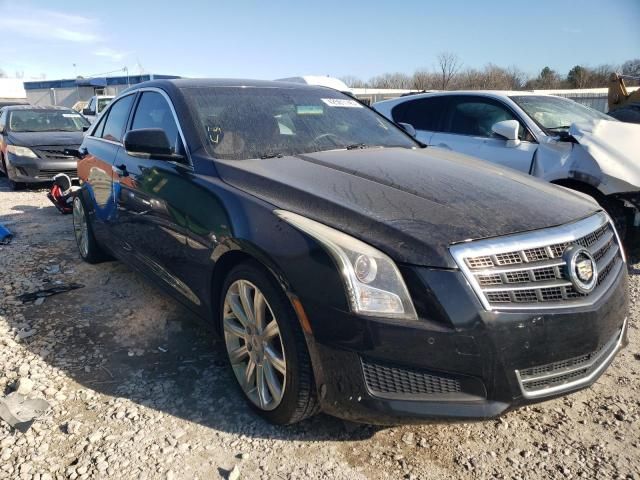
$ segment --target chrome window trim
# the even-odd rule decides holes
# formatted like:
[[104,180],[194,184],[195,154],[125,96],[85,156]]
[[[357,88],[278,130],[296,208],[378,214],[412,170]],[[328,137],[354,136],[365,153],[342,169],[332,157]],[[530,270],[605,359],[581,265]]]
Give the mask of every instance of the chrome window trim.
[[[186,141],[181,124],[179,120],[172,101],[165,91],[157,87],[141,87],[113,99],[108,108],[103,111],[96,119],[92,125],[90,133],[87,133],[87,137],[114,145],[123,146],[123,142],[117,142],[94,136],[93,134],[102,116],[106,113],[110,111],[112,105],[121,99],[129,95],[134,95],[148,91],[158,93],[162,96],[168,104],[177,127],[180,137],[185,149],[188,164],[173,161],[165,162],[189,168],[193,170],[193,164],[189,147]],[[124,133],[130,131],[130,124],[133,120],[138,106],[139,101],[133,105],[128,118]]]
[[[121,95],[113,99],[111,103],[109,104],[107,109],[104,109],[101,113],[97,115],[89,130],[87,131],[85,136],[93,139],[105,141],[109,143],[118,145],[122,145],[122,143],[109,140],[99,137],[94,136],[94,133],[103,116],[108,112],[110,112],[112,106],[117,101],[130,95],[133,95],[137,93],[137,91],[132,91]],[[127,124],[129,120],[129,117],[127,117]],[[132,113],[129,111],[129,115]]]
[[[488,239],[474,241],[470,240],[451,245],[449,251],[485,310],[489,311],[522,310],[543,310],[572,308],[592,305],[600,299],[618,277],[626,261],[619,237],[609,216],[602,210],[590,216],[567,224],[549,228]],[[471,270],[464,258],[496,255],[506,253],[550,246],[557,244],[573,242],[597,230],[608,223],[612,226],[617,242],[622,262],[612,271],[599,290],[599,294],[561,303],[545,304],[541,302],[534,305],[516,306],[518,305],[492,306],[484,292],[488,287],[482,287],[476,277],[480,270]],[[525,263],[521,269],[527,268]]]
[[[167,163],[172,163],[177,165],[191,167],[193,170],[193,164],[189,147],[186,141],[181,124],[179,120],[175,109],[173,103],[168,95],[164,90],[157,87],[141,87],[135,91],[142,93],[148,91],[158,93],[165,99],[171,111],[183,144],[188,162],[188,166],[182,163],[172,161]],[[139,102],[139,100],[134,107],[135,108],[130,119],[130,123],[134,121]],[[130,129],[128,124],[125,135]]]
[[[621,330],[616,340],[614,336],[604,347],[615,339],[615,346],[607,353],[606,349],[595,358],[588,363],[575,368],[553,374],[542,375],[538,377],[523,380],[518,369],[515,372],[523,397],[527,399],[532,399],[549,396],[582,387],[592,382],[606,367],[613,359],[620,349],[623,341],[628,324],[628,317],[625,317]],[[528,391],[524,389],[524,383],[546,378],[551,378],[583,369],[588,369],[597,364],[597,366],[593,371],[586,376],[570,382],[563,384],[538,390]]]

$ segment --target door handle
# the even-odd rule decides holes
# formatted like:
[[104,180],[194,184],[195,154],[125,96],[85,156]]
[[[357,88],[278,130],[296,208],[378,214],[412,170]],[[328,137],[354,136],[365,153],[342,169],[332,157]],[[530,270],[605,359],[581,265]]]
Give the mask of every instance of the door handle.
[[128,173],[126,164],[122,164],[120,165],[114,165],[112,168],[115,173],[119,176],[121,177],[125,177],[129,176],[129,173]]

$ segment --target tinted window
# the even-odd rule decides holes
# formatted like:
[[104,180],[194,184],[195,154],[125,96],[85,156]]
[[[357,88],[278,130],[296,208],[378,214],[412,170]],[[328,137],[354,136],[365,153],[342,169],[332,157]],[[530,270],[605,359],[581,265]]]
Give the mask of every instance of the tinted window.
[[[131,106],[135,95],[131,94],[126,96],[115,102],[107,113],[107,117],[104,124],[104,128],[101,137],[108,140],[119,142],[121,141],[124,128],[126,124]],[[100,124],[96,130],[96,137],[97,133],[101,127]]]
[[390,122],[353,99],[339,92],[323,88],[237,88],[233,87],[217,88],[184,88],[183,92],[189,103],[201,133],[214,157],[224,159],[267,158],[282,155],[293,155],[328,150],[361,148],[365,146],[374,148],[395,147],[413,148],[417,146],[414,141]]
[[434,131],[441,131],[441,119],[447,103],[447,97],[443,96],[436,96],[427,98],[419,98],[407,101],[397,106],[392,109],[392,117],[396,122],[409,123],[417,130]]
[[170,143],[173,147],[175,153],[180,152],[180,143],[178,129],[172,112],[166,100],[161,94],[154,92],[144,92],[141,97],[136,110],[133,122],[132,129],[155,128],[160,128],[166,133]]
[[490,137],[494,136],[492,127],[495,123],[506,120],[518,120],[506,107],[495,101],[478,97],[457,97],[451,99],[447,121],[446,130],[451,133],[473,136],[484,137]]

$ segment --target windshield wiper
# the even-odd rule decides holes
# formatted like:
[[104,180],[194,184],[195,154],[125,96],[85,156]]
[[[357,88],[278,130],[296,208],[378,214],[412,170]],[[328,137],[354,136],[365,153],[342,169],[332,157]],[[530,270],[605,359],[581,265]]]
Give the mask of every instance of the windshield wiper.
[[545,129],[553,131],[556,130],[566,130],[570,129],[570,126],[558,126],[554,127],[548,127]]
[[264,154],[259,157],[261,159],[268,159],[277,158],[281,158],[284,156],[280,153],[266,153],[268,154]]

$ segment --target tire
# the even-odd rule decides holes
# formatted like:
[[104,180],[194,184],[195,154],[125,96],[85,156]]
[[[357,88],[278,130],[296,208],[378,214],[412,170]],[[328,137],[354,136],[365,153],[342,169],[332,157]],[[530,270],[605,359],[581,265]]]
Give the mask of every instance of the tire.
[[4,157],[4,155],[0,155],[0,177],[4,176],[8,176],[7,171],[6,163]]
[[[220,299],[220,325],[228,360],[240,390],[251,407],[261,416],[271,423],[285,425],[296,423],[312,416],[319,410],[311,362],[303,333],[296,315],[285,294],[270,273],[257,262],[249,261],[238,265],[231,270],[224,281]],[[242,302],[243,296],[250,301]],[[262,315],[252,313],[261,311]],[[264,302],[259,299],[261,294]]]
[[74,234],[81,258],[88,263],[93,264],[99,263],[106,260],[107,256],[96,241],[92,228],[87,215],[84,201],[79,194],[74,198],[73,205],[73,220]]

